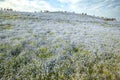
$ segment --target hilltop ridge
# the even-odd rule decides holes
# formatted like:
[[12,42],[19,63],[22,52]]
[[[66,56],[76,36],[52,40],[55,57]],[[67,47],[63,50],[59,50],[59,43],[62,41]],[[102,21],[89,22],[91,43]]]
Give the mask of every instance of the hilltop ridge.
[[109,18],[99,17],[88,15],[85,13],[80,13],[82,14],[78,13],[80,14],[73,12],[68,12],[58,11],[52,12],[48,11],[40,12],[20,12],[14,11],[10,9],[10,10],[5,9],[5,12],[4,10],[0,10],[1,15],[2,14],[7,13],[5,14],[17,15],[18,14],[24,16],[38,18],[52,20],[53,19],[54,20],[58,19],[57,20],[61,19],[59,20],[65,20],[80,21],[95,21],[93,22],[102,21],[116,21],[116,19],[114,18]]

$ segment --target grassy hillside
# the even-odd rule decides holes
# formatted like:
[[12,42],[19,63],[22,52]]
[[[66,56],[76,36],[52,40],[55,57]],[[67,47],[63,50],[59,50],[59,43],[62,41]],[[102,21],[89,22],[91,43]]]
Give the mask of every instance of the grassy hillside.
[[3,80],[120,80],[120,22],[116,21],[106,21],[101,18],[93,17],[93,16],[70,13],[52,12],[42,13],[8,12],[0,11],[0,79]]

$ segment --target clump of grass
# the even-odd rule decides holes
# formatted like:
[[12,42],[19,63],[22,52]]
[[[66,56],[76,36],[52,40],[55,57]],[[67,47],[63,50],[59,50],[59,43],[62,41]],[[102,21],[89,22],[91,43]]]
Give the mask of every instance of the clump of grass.
[[47,31],[46,33],[50,35],[54,35],[55,33],[51,31]]
[[41,58],[50,58],[54,55],[51,53],[40,53],[39,56]]
[[13,38],[10,40],[19,40],[17,41],[24,39],[22,38]]
[[75,52],[78,52],[79,50],[79,48],[75,47],[73,47],[73,51]]
[[9,44],[5,43],[3,44],[1,44],[0,47],[0,52],[2,52],[2,53],[10,55],[15,56],[19,55],[23,49],[23,48],[22,44],[18,44],[13,46]]
[[53,32],[48,33],[51,35],[52,35],[56,34]]
[[59,45],[56,45],[55,48],[59,48]]
[[66,53],[65,49],[64,51],[63,49],[62,54],[65,55]]
[[73,45],[67,49],[71,54],[79,52],[79,50],[80,50],[78,46],[74,45]]
[[53,55],[50,51],[49,53],[47,47],[41,47],[40,50],[39,57],[42,58],[49,58]]
[[5,56],[5,54],[4,53],[0,53],[0,63],[2,63]]
[[0,52],[5,53],[9,50],[10,50],[11,47],[10,44],[6,43],[2,43],[1,45],[0,43]]
[[0,17],[3,19],[19,19],[21,17],[19,15],[7,14],[1,14]]
[[0,26],[0,30],[8,30],[12,28],[12,25],[10,24],[1,24]]
[[41,53],[46,53],[48,49],[46,48],[48,47],[41,47],[40,50]]
[[16,56],[20,54],[23,48],[24,47],[20,44],[13,46],[10,53],[11,53],[12,56]]
[[38,35],[34,34],[33,35],[34,37],[38,37]]

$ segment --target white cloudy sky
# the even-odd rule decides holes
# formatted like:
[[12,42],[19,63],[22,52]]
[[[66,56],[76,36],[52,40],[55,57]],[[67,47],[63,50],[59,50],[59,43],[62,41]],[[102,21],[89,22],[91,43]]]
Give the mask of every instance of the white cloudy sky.
[[114,17],[120,20],[120,0],[0,0],[0,8],[11,8],[18,11],[30,11],[28,12],[37,11],[43,10],[58,11],[58,10],[65,11],[72,11],[70,12],[74,11],[78,13],[82,13],[83,12],[87,13],[91,15],[101,16],[108,17]]

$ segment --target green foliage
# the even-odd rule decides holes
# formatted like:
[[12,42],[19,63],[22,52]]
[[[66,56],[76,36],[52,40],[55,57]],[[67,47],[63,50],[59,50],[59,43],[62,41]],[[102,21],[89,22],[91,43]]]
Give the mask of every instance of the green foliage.
[[52,35],[56,34],[53,32],[48,33],[51,35]]
[[40,53],[39,56],[41,58],[49,58],[53,56],[53,54],[51,53],[46,53],[48,54],[44,53]]
[[48,51],[47,47],[41,47],[38,52],[41,52],[38,54],[39,58],[49,58],[53,56],[53,54],[52,53]]
[[6,53],[10,48],[10,45],[6,43],[2,43],[4,44],[0,44],[0,52]]
[[3,30],[8,30],[12,28],[12,25],[10,24],[0,24],[0,31]]
[[[99,56],[97,52],[96,55],[94,55],[85,50],[80,49],[77,47],[72,49],[73,48],[67,48],[70,49],[72,54],[71,55],[67,55],[65,49],[62,57],[57,60],[51,59],[53,60],[48,61],[46,65],[45,60],[41,61],[41,59],[52,58],[52,56],[55,56],[45,47],[41,47],[40,50],[41,53],[35,58],[34,50],[28,54],[28,53],[23,54],[25,55],[18,55],[18,53],[20,54],[19,48],[21,50],[22,45],[17,45],[13,47],[14,51],[13,53],[12,51],[13,56],[7,60],[1,58],[5,56],[1,53],[0,52],[0,57],[2,61],[1,60],[0,67],[0,75],[1,79],[26,79],[24,78],[31,79],[41,79],[50,80],[54,80],[58,79],[63,80],[69,79],[70,80],[75,80],[79,79],[84,80],[98,80],[100,79],[105,80],[103,79],[110,80],[118,80],[120,79],[119,75],[120,67],[119,69],[120,55],[118,54],[114,54],[108,53],[110,54],[104,54],[104,53],[100,55]],[[17,75],[18,74],[20,75]]]
[[40,50],[41,53],[46,53],[47,52],[47,48],[45,47],[41,47]]
[[0,13],[0,18],[5,19],[18,19],[19,17],[19,15],[15,15],[11,14],[13,15],[7,14],[3,14],[5,13],[1,14]]
[[16,56],[20,54],[23,48],[24,47],[20,44],[13,46],[10,53],[11,53],[12,56]]
[[65,49],[63,52],[62,50],[62,54],[65,55],[66,53]]
[[35,34],[32,35],[35,37],[37,37],[37,35]]

